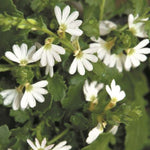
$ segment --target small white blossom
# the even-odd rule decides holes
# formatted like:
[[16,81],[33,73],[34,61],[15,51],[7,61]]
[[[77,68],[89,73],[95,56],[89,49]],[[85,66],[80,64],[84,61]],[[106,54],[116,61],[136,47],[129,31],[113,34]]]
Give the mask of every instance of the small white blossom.
[[103,36],[107,35],[108,34],[113,30],[115,30],[117,27],[117,25],[111,21],[107,20],[103,20],[105,21],[100,21],[99,27],[100,35]]
[[103,133],[104,130],[101,124],[99,122],[98,125],[91,130],[88,134],[88,136],[86,140],[86,143],[90,144],[97,139],[100,134]]
[[93,103],[97,103],[97,99],[98,93],[104,86],[104,84],[102,83],[97,84],[97,81],[94,81],[89,84],[88,81],[89,80],[86,80],[84,86],[83,87],[83,91],[87,102],[88,101],[92,101]]
[[82,51],[78,50],[76,51],[74,57],[75,55],[75,57],[69,69],[69,73],[72,74],[73,74],[77,71],[78,71],[80,75],[84,75],[85,73],[85,69],[89,71],[92,71],[93,69],[93,65],[90,63],[92,62],[96,63],[98,60],[98,59],[93,53],[97,52],[95,50],[95,49],[90,48]]
[[26,89],[24,94],[21,100],[21,108],[24,109],[28,107],[28,106],[32,108],[36,106],[36,100],[41,103],[43,103],[45,100],[46,99],[42,96],[48,93],[48,91],[42,87],[44,87],[49,83],[45,80],[41,80],[43,81],[40,81],[34,84],[31,84],[27,83],[26,85]]
[[47,65],[45,70],[45,74],[48,75],[49,73],[50,77],[53,77],[54,73],[53,67],[52,67],[48,65]]
[[112,46],[111,43],[105,41],[101,38],[100,37],[97,39],[96,40],[93,36],[91,39],[96,43],[91,43],[90,46],[91,48],[95,48],[97,51],[98,58],[103,61],[104,64],[108,66],[110,62],[111,50]]
[[110,61],[108,65],[109,65],[110,68],[115,67],[116,67],[116,69],[120,72],[124,71],[123,70],[124,62],[125,62],[125,58],[126,58],[124,54],[112,54],[110,57]]
[[53,44],[52,45],[50,40],[50,43],[47,39],[48,42],[37,51],[34,54],[32,58],[34,58],[32,59],[36,61],[40,60],[41,66],[43,67],[48,65],[52,67],[55,65],[55,61],[60,62],[61,62],[61,60],[60,53],[61,55],[65,54],[65,49],[63,47]]
[[110,97],[112,102],[115,103],[124,99],[126,95],[124,91],[121,91],[121,89],[119,85],[116,85],[116,83],[114,79],[113,79],[111,83],[111,84],[110,88],[107,84],[106,86],[106,90]]
[[141,41],[138,45],[133,48],[130,48],[125,51],[127,55],[126,56],[125,63],[124,65],[126,70],[128,71],[132,68],[131,67],[135,68],[139,66],[140,64],[140,62],[142,62],[146,61],[147,57],[146,58],[145,54],[150,54],[150,48],[144,47],[149,44],[149,40],[147,39],[145,39]]
[[57,31],[62,32],[66,32],[72,35],[79,36],[81,36],[83,32],[83,31],[79,29],[79,27],[82,23],[82,21],[80,20],[75,20],[78,18],[79,14],[79,12],[78,11],[74,11],[74,12],[70,14],[70,8],[68,5],[63,9],[62,13],[60,8],[61,7],[55,6],[54,10],[56,17],[57,20],[60,26],[59,25],[59,30]]
[[23,92],[20,92],[16,89],[7,89],[9,90],[5,90],[1,92],[0,91],[0,95],[3,95],[1,96],[5,99],[4,100],[3,104],[6,105],[10,105],[12,102],[12,106],[13,110],[18,110],[20,106],[20,99],[21,99],[23,94],[21,93]]
[[108,131],[114,135],[117,133],[119,125],[115,125]]
[[43,139],[41,143],[41,145],[39,142],[37,138],[35,138],[35,144],[29,139],[27,139],[27,142],[33,150],[70,150],[72,147],[70,145],[66,145],[67,142],[65,141],[63,141],[58,144],[54,147],[54,144],[53,144],[46,146],[47,140],[46,142],[46,138]]
[[21,66],[24,66],[30,63],[36,62],[32,59],[32,56],[34,53],[36,49],[35,45],[34,47],[33,45],[28,51],[28,48],[26,44],[24,42],[20,47],[17,45],[13,45],[13,52],[7,51],[6,53],[5,51],[5,56],[12,61],[19,63]]
[[137,22],[135,22],[139,17],[138,13],[135,18],[133,15],[134,14],[129,14],[128,19],[128,23],[129,29],[135,36],[143,38],[149,37],[148,36],[145,30],[144,31],[145,21],[146,21],[150,18],[144,18]]

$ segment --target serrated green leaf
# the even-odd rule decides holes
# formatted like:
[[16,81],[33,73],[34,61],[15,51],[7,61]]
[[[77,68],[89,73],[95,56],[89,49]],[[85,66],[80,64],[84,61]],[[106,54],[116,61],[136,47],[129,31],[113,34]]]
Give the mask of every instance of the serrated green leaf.
[[59,101],[63,99],[65,97],[66,93],[66,86],[62,76],[58,74],[56,74],[52,77],[54,78],[48,78],[48,91],[49,91],[51,95],[54,100],[55,101]]
[[102,134],[91,144],[90,145],[83,148],[80,150],[111,150],[109,146],[109,144],[111,141],[113,137],[113,135],[109,133],[104,133]]
[[14,110],[10,110],[10,116],[14,117],[16,122],[23,123],[29,119],[29,115],[27,111],[23,111],[19,110],[15,111]]
[[4,126],[0,126],[0,148],[2,149],[8,144],[9,138],[11,134],[11,131],[10,133],[9,129],[7,125],[2,125]]

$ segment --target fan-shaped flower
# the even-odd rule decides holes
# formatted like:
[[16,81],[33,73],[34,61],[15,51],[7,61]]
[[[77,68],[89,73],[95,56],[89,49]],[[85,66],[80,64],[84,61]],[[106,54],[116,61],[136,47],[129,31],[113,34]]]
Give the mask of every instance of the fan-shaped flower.
[[6,89],[8,90],[1,91],[0,94],[0,96],[1,94],[4,99],[4,103],[3,101],[4,105],[10,105],[12,102],[12,106],[13,110],[18,110],[20,106],[20,101],[22,97],[23,94],[21,94],[23,93],[16,89]]
[[129,14],[128,19],[128,23],[129,29],[135,36],[143,38],[148,37],[148,36],[145,30],[144,31],[145,21],[146,21],[150,18],[144,18],[140,20],[137,22],[135,22],[139,17],[138,13],[135,18],[133,15],[134,14]]
[[69,69],[69,73],[72,74],[74,74],[78,69],[78,71],[80,75],[84,75],[85,73],[85,69],[89,71],[92,71],[93,69],[93,64],[92,66],[91,62],[95,62],[94,63],[98,61],[98,59],[93,53],[97,52],[96,51],[95,49],[90,48],[82,51],[79,50],[75,51],[74,57],[75,55],[75,57]]
[[61,13],[61,9],[57,6],[55,6],[54,10],[56,17],[57,20],[60,26],[59,27],[58,33],[61,34],[65,33],[66,32],[72,35],[79,36],[81,36],[83,32],[83,31],[79,29],[79,27],[82,23],[82,21],[80,20],[75,20],[78,18],[79,14],[79,12],[78,11],[74,11],[74,12],[70,14],[70,7],[67,5],[63,10]]
[[97,81],[94,81],[89,84],[88,81],[89,80],[86,80],[84,86],[83,85],[83,90],[86,100],[86,101],[90,101],[94,103],[97,103],[97,99],[98,93],[104,86],[104,84],[102,83],[97,84]]
[[133,48],[128,48],[130,49],[125,50],[126,54],[125,64],[124,65],[126,70],[128,71],[132,68],[131,67],[135,68],[139,66],[140,64],[140,62],[142,62],[146,61],[147,57],[146,58],[145,54],[150,54],[150,48],[144,47],[149,44],[149,40],[147,39],[145,39],[141,41],[138,45]]
[[103,36],[107,35],[108,34],[113,30],[115,30],[117,27],[117,25],[111,21],[107,20],[103,20],[105,21],[100,21],[99,27],[100,35]]
[[49,65],[49,66],[53,67],[55,63],[55,61],[60,62],[61,62],[61,57],[58,55],[62,54],[61,55],[65,54],[65,49],[63,47],[53,44],[52,45],[53,39],[51,38],[47,38],[49,39],[46,39],[45,45],[41,47],[38,51],[35,52],[32,58],[34,58],[32,59],[36,61],[40,60],[41,66],[45,66]]
[[100,134],[103,133],[104,130],[102,125],[99,123],[98,124],[98,125],[91,130],[88,134],[88,136],[86,140],[86,143],[90,144],[97,139]]
[[28,107],[28,106],[32,108],[36,106],[36,100],[41,103],[43,103],[45,100],[46,99],[42,96],[48,93],[46,89],[42,88],[44,87],[49,83],[45,80],[41,80],[43,81],[40,81],[34,84],[31,84],[27,83],[26,85],[26,89],[24,94],[21,100],[21,108],[24,109]]
[[26,44],[24,42],[20,47],[17,45],[13,45],[13,52],[7,51],[6,53],[5,51],[5,56],[12,61],[16,62],[20,64],[20,66],[24,66],[30,63],[36,62],[32,59],[32,56],[34,53],[36,49],[36,48],[37,47],[33,46],[28,50],[27,50],[28,48]]
[[116,85],[116,83],[114,79],[113,79],[111,83],[111,84],[110,88],[107,84],[106,86],[106,90],[109,95],[111,99],[111,103],[116,104],[116,102],[123,100],[126,95],[124,91],[121,91],[121,89],[119,85]]
[[27,139],[27,142],[33,150],[70,150],[71,148],[71,146],[70,145],[66,145],[67,142],[65,141],[63,141],[58,144],[54,147],[54,144],[53,144],[46,146],[47,140],[46,142],[46,138],[44,138],[41,143],[41,145],[39,142],[37,138],[35,138],[35,144],[29,139]]

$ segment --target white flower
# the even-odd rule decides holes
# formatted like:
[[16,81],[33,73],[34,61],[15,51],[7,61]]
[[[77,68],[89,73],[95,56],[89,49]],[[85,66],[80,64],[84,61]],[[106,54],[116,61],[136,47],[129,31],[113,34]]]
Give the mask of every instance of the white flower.
[[104,130],[101,124],[99,122],[98,125],[89,132],[88,135],[87,140],[86,138],[86,143],[90,144],[97,139],[98,136],[102,133],[103,133]]
[[36,61],[40,60],[41,66],[45,66],[49,65],[49,66],[53,67],[55,63],[55,59],[57,62],[61,62],[61,57],[58,55],[62,54],[61,55],[65,54],[65,49],[63,47],[53,44],[52,45],[50,40],[50,43],[47,39],[48,42],[37,51],[34,54],[32,58],[34,58],[32,59]]
[[108,61],[110,61],[108,65],[110,68],[114,67],[115,66],[118,71],[121,72],[123,71],[124,61],[125,63],[125,58],[126,58],[124,54],[113,54],[111,55],[110,56],[110,60]]
[[68,141],[63,141],[59,143],[51,150],[70,150],[72,147],[73,146],[67,145],[66,146],[67,142]]
[[117,133],[119,125],[115,125],[108,131],[114,135]]
[[52,67],[48,65],[46,67],[45,74],[48,75],[49,73],[50,77],[53,77],[54,73],[53,67]]
[[141,41],[138,45],[133,48],[130,48],[126,50],[126,55],[127,53],[125,63],[124,65],[126,70],[128,71],[132,68],[131,67],[135,68],[139,66],[140,64],[140,62],[142,62],[146,61],[147,57],[146,58],[145,54],[150,54],[150,48],[144,48],[145,46],[149,44],[149,40],[147,39],[145,39]]
[[144,29],[145,21],[146,21],[150,18],[144,18],[137,22],[135,22],[137,18],[138,20],[139,16],[138,13],[135,18],[133,15],[134,14],[129,14],[128,19],[128,23],[129,29],[135,36],[143,38],[148,37],[147,34]]
[[46,141],[47,143],[46,138],[43,139],[41,143],[41,145],[39,142],[37,138],[35,138],[35,144],[29,139],[27,139],[27,142],[33,150],[51,150],[51,149],[54,145],[53,144],[48,146],[46,146]]
[[20,106],[20,100],[23,94],[21,93],[23,92],[20,92],[16,89],[7,89],[9,90],[5,90],[1,92],[0,91],[0,96],[1,94],[4,99],[4,103],[3,101],[4,105],[10,105],[12,102],[12,106],[13,110],[18,110]]
[[85,69],[89,71],[92,71],[93,70],[93,66],[92,66],[91,62],[95,62],[94,63],[98,61],[98,58],[92,53],[97,52],[94,49],[90,48],[88,49],[87,49],[83,51],[78,50],[76,51],[74,57],[75,55],[75,57],[69,69],[69,73],[72,74],[74,74],[78,69],[78,71],[80,75],[84,75],[85,73]]
[[107,84],[106,86],[106,90],[109,95],[111,99],[111,102],[115,103],[119,101],[123,100],[126,95],[124,91],[121,91],[121,89],[119,85],[116,85],[114,78],[111,83],[111,84],[110,88]]
[[41,80],[43,81],[40,81],[34,84],[31,84],[27,83],[26,85],[26,89],[24,94],[21,100],[21,108],[24,109],[28,107],[29,105],[32,108],[36,106],[36,100],[41,103],[43,103],[45,100],[46,99],[42,96],[48,93],[46,89],[42,88],[44,87],[49,83],[45,80]]
[[97,81],[94,81],[90,83],[90,84],[89,86],[88,80],[86,80],[84,86],[83,87],[83,91],[86,98],[86,101],[92,101],[93,103],[97,103],[97,100],[98,92],[103,88],[104,84],[102,83],[97,84]]
[[91,48],[95,48],[97,50],[97,54],[100,60],[103,60],[103,63],[108,66],[110,62],[110,58],[111,54],[112,43],[111,42],[107,42],[100,38],[100,37],[96,40],[93,36],[91,39],[96,43],[91,43],[90,46]]
[[35,52],[36,48],[37,47],[33,46],[28,50],[27,50],[28,48],[26,44],[24,42],[20,47],[17,45],[13,45],[13,52],[7,51],[6,53],[5,51],[5,56],[12,61],[19,63],[21,66],[24,66],[28,64],[29,63],[35,62],[32,58],[33,53]]
[[59,27],[59,32],[66,32],[72,35],[78,36],[82,35],[83,31],[79,29],[79,27],[82,23],[82,21],[80,20],[76,20],[79,15],[79,12],[78,11],[74,11],[74,12],[70,14],[70,7],[67,5],[63,10],[63,12],[61,12],[61,9],[57,6],[55,6],[54,10],[56,17],[57,20],[60,26]]
[[108,34],[113,30],[117,28],[117,25],[111,21],[107,20],[103,20],[105,21],[100,21],[99,27],[100,35],[103,36],[107,35]]
[[65,141],[63,141],[58,144],[54,147],[54,144],[52,144],[48,146],[46,146],[46,144],[47,142],[45,137],[42,141],[41,144],[39,142],[37,138],[35,138],[35,144],[29,139],[27,139],[27,142],[33,150],[70,150],[72,147],[70,145],[66,145],[67,142]]

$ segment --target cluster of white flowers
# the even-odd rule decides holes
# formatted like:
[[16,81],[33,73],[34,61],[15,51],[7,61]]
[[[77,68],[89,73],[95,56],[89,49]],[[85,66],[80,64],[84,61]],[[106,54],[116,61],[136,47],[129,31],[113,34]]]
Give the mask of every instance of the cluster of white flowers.
[[[110,88],[109,85],[106,85],[106,91],[109,95],[111,99],[109,103],[106,107],[105,111],[109,109],[110,109],[116,105],[116,103],[124,99],[126,95],[124,91],[121,91],[121,89],[119,85],[116,85],[116,83],[114,79],[113,79],[111,83],[111,84]],[[87,102],[88,101],[97,102],[98,100],[98,92],[103,88],[104,84],[100,83],[98,85],[96,81],[94,81],[89,84],[87,80],[86,80],[84,85],[83,87],[83,91]],[[98,125],[91,130],[90,131],[86,140],[86,143],[89,144],[90,144],[98,138],[98,136],[104,132],[104,128],[105,128],[107,124],[106,122],[101,122],[103,123],[98,122]],[[118,129],[118,125],[114,125],[110,130],[109,132],[115,135]]]
[[66,145],[67,142],[65,141],[63,141],[58,144],[54,147],[54,144],[53,144],[46,146],[47,140],[46,142],[46,138],[43,139],[41,143],[41,145],[39,142],[37,138],[35,138],[35,144],[29,139],[27,139],[27,143],[29,144],[32,149],[33,150],[69,150],[73,147],[69,145]]
[[36,106],[36,100],[41,103],[45,101],[45,98],[42,96],[48,93],[49,92],[45,89],[43,87],[47,86],[48,82],[45,80],[41,80],[43,81],[40,81],[34,84],[30,84],[28,83],[24,86],[26,87],[24,95],[22,92],[19,88],[13,89],[3,90],[5,91],[0,92],[0,94],[4,99],[4,105],[8,105],[12,103],[12,107],[14,110],[18,110],[19,108],[24,109],[30,107],[32,108]]
[[[144,47],[147,46],[149,44],[149,40],[147,39],[143,39],[137,46],[129,48],[124,50],[126,54],[122,53],[118,54],[111,54],[111,50],[115,43],[115,41],[105,41],[101,38],[96,39],[93,37],[92,36],[91,40],[95,42],[93,43],[92,44],[91,42],[90,47],[94,49],[94,48],[97,49],[97,54],[99,59],[102,60],[105,65],[111,68],[114,67],[116,67],[120,73],[121,71],[122,73],[124,67],[126,71],[130,71],[131,68],[135,68],[139,66],[140,64],[140,62],[142,62],[146,61],[147,57],[146,58],[145,54],[150,54],[150,48]],[[148,20],[148,18],[141,19],[136,22],[136,21],[139,17],[139,15],[138,14],[135,18],[131,13],[128,17],[128,26],[130,31],[136,36],[141,38],[145,38],[148,37],[144,29],[144,22]],[[111,31],[116,29],[117,27],[117,25],[110,21],[106,20],[104,21],[100,21],[99,29],[100,31],[100,35],[103,36],[109,34]]]

